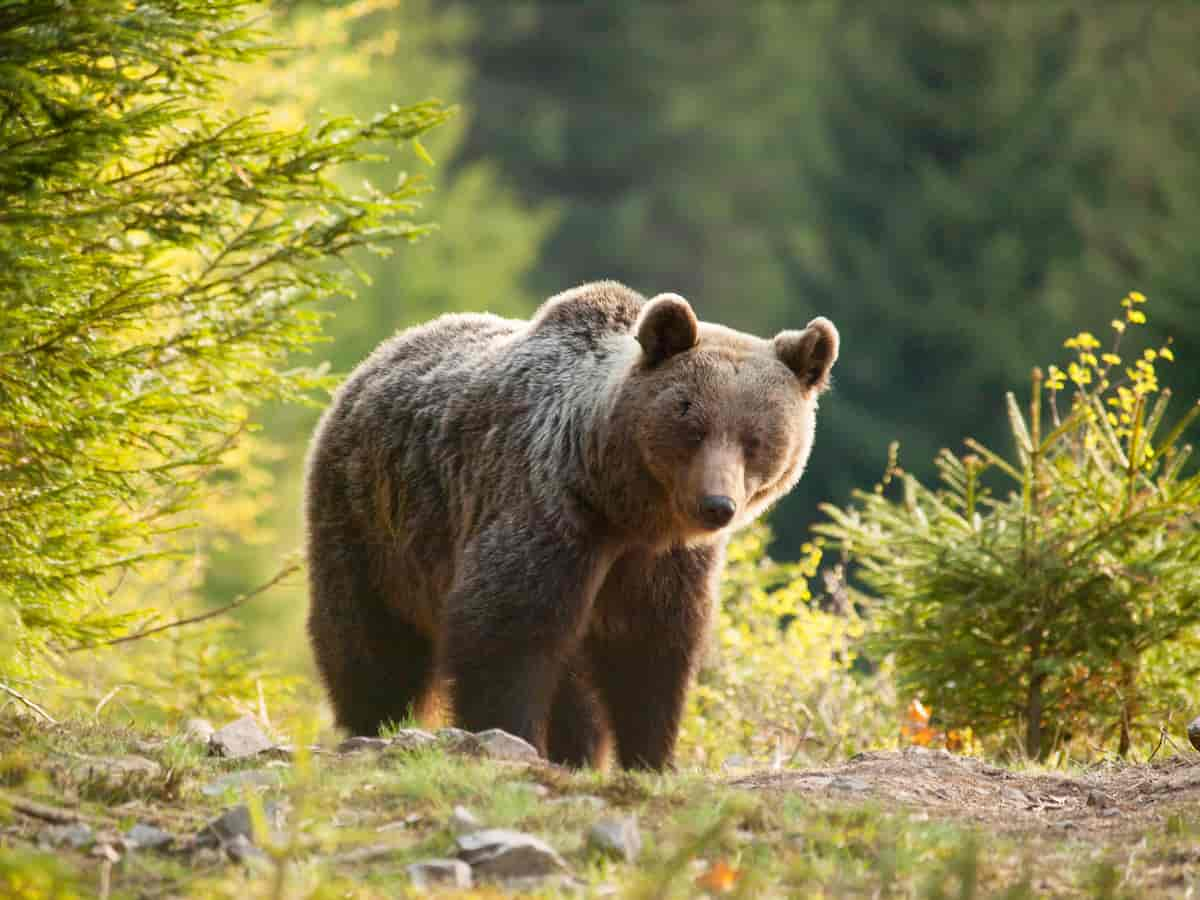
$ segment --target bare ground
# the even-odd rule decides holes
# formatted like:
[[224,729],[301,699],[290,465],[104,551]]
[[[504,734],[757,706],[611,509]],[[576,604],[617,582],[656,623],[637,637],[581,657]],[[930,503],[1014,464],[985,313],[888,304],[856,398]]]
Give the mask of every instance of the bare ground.
[[871,800],[888,807],[898,806],[933,816],[976,824],[990,831],[1020,834],[1039,832],[1110,842],[1126,833],[1142,832],[1180,813],[1200,813],[1200,758],[1179,756],[1156,764],[1101,764],[1075,775],[1015,771],[944,751],[915,747],[904,750],[860,753],[842,765],[808,770],[757,773],[731,780],[731,786],[765,792],[803,794],[819,801],[844,802],[853,797]]

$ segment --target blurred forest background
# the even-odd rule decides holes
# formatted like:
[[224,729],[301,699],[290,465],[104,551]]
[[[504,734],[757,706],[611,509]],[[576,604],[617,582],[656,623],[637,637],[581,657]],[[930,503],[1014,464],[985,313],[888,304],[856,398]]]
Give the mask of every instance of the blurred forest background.
[[[1200,350],[1200,156],[1200,10],[1188,3],[1107,4],[1077,0],[1044,4],[823,2],[566,3],[404,2],[379,6],[332,37],[313,7],[297,3],[291,17],[301,42],[316,41],[343,62],[333,69],[313,60],[312,106],[359,111],[435,96],[459,105],[459,116],[424,139],[436,161],[424,210],[440,228],[418,248],[368,265],[373,282],[328,323],[334,343],[317,351],[344,373],[393,330],[449,310],[484,310],[523,317],[550,294],[590,279],[615,277],[648,294],[672,289],[688,297],[702,317],[765,336],[827,314],[844,333],[844,356],[820,418],[814,456],[798,488],[771,516],[774,557],[797,558],[820,501],[846,502],[853,487],[870,488],[885,469],[888,443],[898,439],[905,467],[927,477],[939,447],[959,448],[967,434],[1004,449],[1010,445],[1002,395],[1025,384],[1032,365],[1062,358],[1062,338],[1082,328],[1104,331],[1120,297],[1135,287],[1153,299],[1151,327],[1193,359]],[[282,551],[298,544],[301,459],[315,412],[286,409],[266,414],[267,433],[279,447],[268,541],[228,547],[205,580],[215,602],[263,580]],[[1200,366],[1173,371],[1171,385],[1182,398],[1200,394]],[[303,604],[299,593],[278,602],[289,609]]]
[[[458,111],[420,139],[429,154],[355,165],[353,177],[391,185],[403,170],[426,180],[417,219],[438,227],[394,256],[356,259],[365,277],[353,300],[326,303],[328,340],[302,359],[344,374],[393,331],[445,312],[472,309],[524,317],[552,293],[591,279],[618,278],[646,294],[672,290],[687,296],[702,317],[765,336],[828,315],[841,329],[844,353],[820,417],[813,459],[797,490],[770,516],[776,560],[812,559],[805,543],[821,502],[846,503],[853,488],[869,489],[883,475],[893,439],[908,470],[931,480],[938,448],[960,449],[966,435],[1006,450],[1012,443],[1002,397],[1027,384],[1032,365],[1064,360],[1062,339],[1083,329],[1106,332],[1119,299],[1135,288],[1151,298],[1150,343],[1171,345],[1186,363],[1171,370],[1170,385],[1183,398],[1200,395],[1200,253],[1200,7],[1192,3],[1053,0],[1037,4],[919,0],[903,4],[857,0],[696,0],[686,3],[447,0],[363,0],[334,4],[296,0],[269,9],[268,33],[289,51],[286,63],[261,62],[231,76],[230,106],[266,110],[280,123],[315,122],[324,113],[361,115],[438,97]],[[133,605],[187,595],[215,608],[269,580],[301,538],[300,500],[306,444],[326,393],[313,406],[273,403],[254,414],[261,427],[213,478],[187,561],[136,584]],[[294,577],[240,609],[237,642],[295,674],[312,672],[303,638],[305,589]]]

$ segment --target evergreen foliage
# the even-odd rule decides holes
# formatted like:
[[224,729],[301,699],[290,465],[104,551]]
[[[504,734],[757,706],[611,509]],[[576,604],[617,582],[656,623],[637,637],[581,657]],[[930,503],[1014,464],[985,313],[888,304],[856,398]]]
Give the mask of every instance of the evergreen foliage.
[[[832,522],[816,526],[860,566],[862,580],[877,593],[875,648],[893,656],[901,689],[930,703],[946,724],[993,736],[1020,724],[1025,754],[1042,759],[1073,740],[1103,744],[1117,735],[1116,751],[1125,756],[1136,733],[1156,733],[1176,708],[1183,712],[1200,667],[1195,655],[1200,617],[1200,473],[1186,474],[1191,445],[1183,440],[1200,413],[1200,400],[1173,424],[1167,422],[1169,391],[1159,389],[1155,361],[1175,358],[1170,346],[1147,349],[1123,363],[1117,351],[1125,328],[1147,321],[1137,292],[1124,300],[1125,317],[1113,321],[1118,343],[1106,354],[1088,331],[1065,342],[1078,356],[1065,371],[1051,365],[1047,378],[1035,370],[1026,412],[1009,393],[1006,410],[1016,455],[1004,457],[973,439],[962,456],[943,449],[935,461],[943,485],[934,490],[892,464],[884,481],[899,480],[902,496],[859,491],[849,507],[824,506]],[[1074,387],[1069,409],[1059,413],[1058,398],[1069,382]],[[990,484],[1012,488],[997,496]]]
[[823,89],[823,143],[804,178],[820,224],[815,242],[794,257],[794,287],[865,342],[838,380],[839,393],[828,421],[840,471],[831,495],[841,497],[877,473],[887,441],[898,439],[913,459],[927,460],[948,437],[947,426],[995,440],[1003,427],[979,398],[998,394],[1022,377],[1028,357],[1024,344],[1046,329],[1051,276],[1059,265],[1080,255],[1083,240],[1073,215],[1073,197],[1085,196],[1100,167],[1096,148],[1077,136],[1085,108],[1073,62],[1079,37],[1076,21],[1052,7],[1022,10],[1020,26],[970,3],[953,10],[938,0],[910,6],[845,8],[830,50],[833,73]]
[[413,220],[420,184],[403,178],[391,189],[346,189],[332,176],[341,168],[370,158],[381,147],[414,140],[449,114],[435,102],[390,110],[365,121],[335,118],[312,130],[271,128],[260,116],[232,113],[222,95],[223,76],[234,65],[262,57],[269,45],[248,21],[260,9],[245,0],[103,0],[74,4],[33,0],[0,5],[0,424],[0,628],[6,637],[0,673],[25,676],[41,669],[47,652],[114,636],[150,610],[110,615],[104,601],[125,574],[170,551],[205,475],[237,446],[254,405],[268,399],[293,400],[328,382],[322,371],[285,366],[289,353],[309,346],[320,335],[320,317],[308,308],[315,300],[347,291],[344,268],[328,264],[359,248],[381,249],[424,232]]

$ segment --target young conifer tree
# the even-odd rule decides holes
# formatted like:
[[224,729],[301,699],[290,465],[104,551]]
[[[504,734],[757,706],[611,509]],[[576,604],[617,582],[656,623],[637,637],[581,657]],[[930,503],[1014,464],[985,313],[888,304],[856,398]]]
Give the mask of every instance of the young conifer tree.
[[56,650],[121,634],[130,622],[105,610],[105,599],[119,575],[172,548],[169,533],[185,525],[203,476],[238,442],[253,407],[266,400],[292,400],[325,381],[320,372],[286,365],[289,355],[318,339],[321,323],[312,301],[346,291],[345,266],[331,265],[358,248],[380,248],[423,232],[413,221],[419,184],[403,180],[392,189],[347,189],[332,177],[341,167],[369,158],[375,148],[413,141],[449,113],[435,102],[391,109],[367,121],[338,118],[309,131],[273,128],[262,116],[235,113],[222,99],[223,79],[230,68],[267,53],[266,37],[247,23],[261,10],[245,0],[29,0],[0,4],[0,635],[0,679],[36,676]]

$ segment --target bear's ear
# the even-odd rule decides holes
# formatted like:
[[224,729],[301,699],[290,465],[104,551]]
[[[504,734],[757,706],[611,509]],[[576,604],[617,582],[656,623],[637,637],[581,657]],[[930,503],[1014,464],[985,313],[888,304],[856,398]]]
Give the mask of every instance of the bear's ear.
[[839,334],[834,324],[822,316],[812,320],[804,331],[785,331],[778,334],[773,341],[776,354],[801,380],[805,387],[825,390],[829,384],[829,373],[838,356],[839,348]]
[[642,347],[649,364],[655,365],[696,345],[698,341],[698,321],[691,307],[685,299],[676,294],[664,293],[656,296],[643,306],[635,326],[636,338]]

